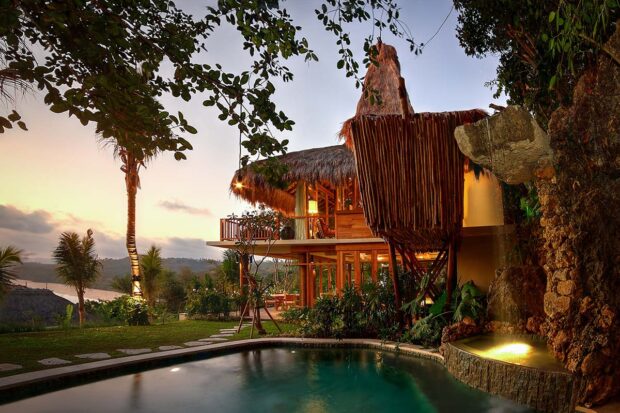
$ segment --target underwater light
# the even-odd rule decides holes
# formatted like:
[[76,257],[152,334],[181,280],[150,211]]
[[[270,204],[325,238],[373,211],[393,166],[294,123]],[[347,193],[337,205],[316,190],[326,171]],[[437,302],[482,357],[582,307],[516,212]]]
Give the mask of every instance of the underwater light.
[[494,357],[509,356],[522,356],[527,354],[532,350],[532,346],[528,344],[520,342],[513,342],[511,343],[504,344],[493,347],[486,351],[487,355]]
[[179,367],[175,367],[171,369],[170,372],[176,372],[180,371],[180,368]]

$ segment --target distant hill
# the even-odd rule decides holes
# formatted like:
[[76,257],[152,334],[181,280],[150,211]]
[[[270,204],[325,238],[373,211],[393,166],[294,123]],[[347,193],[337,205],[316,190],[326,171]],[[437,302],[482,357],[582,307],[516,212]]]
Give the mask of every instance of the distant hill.
[[[55,272],[55,265],[32,262],[27,262],[16,268],[17,277],[21,279],[39,282],[59,282]],[[221,262],[216,260],[208,259],[172,258],[162,258],[164,268],[173,271],[178,272],[184,267],[188,267],[192,272],[203,274],[219,266]],[[116,276],[121,276],[129,273],[130,269],[128,257],[121,259],[103,259],[102,275],[92,288],[105,289],[110,290],[110,282]]]

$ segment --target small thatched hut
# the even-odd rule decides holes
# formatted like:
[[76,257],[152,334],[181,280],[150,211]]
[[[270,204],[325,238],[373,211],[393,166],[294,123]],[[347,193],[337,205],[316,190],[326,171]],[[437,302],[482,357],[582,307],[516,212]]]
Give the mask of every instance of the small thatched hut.
[[[396,249],[400,253],[404,267],[417,277],[422,277],[424,272],[416,261],[415,253],[422,251],[439,251],[431,278],[435,279],[439,275],[441,268],[448,264],[449,279],[456,264],[455,246],[461,231],[463,216],[463,195],[465,158],[460,151],[454,138],[454,129],[461,124],[474,122],[486,116],[484,111],[478,110],[438,113],[414,113],[400,73],[400,66],[394,47],[378,43],[378,67],[371,66],[365,78],[364,93],[357,106],[357,115],[344,123],[341,136],[354,153],[365,219],[372,231],[386,240],[390,245],[393,261]],[[379,105],[370,103],[370,89],[381,96]]]
[[288,168],[282,180],[288,185],[284,188],[279,188],[269,183],[263,174],[258,171],[265,161],[259,161],[237,171],[231,182],[231,192],[240,198],[253,204],[266,203],[272,208],[279,210],[286,214],[294,213],[296,204],[295,199],[295,187],[299,181],[312,182],[324,182],[334,186],[343,184],[348,180],[354,178],[356,173],[353,154],[343,145],[337,145],[329,147],[316,148],[288,153],[278,157],[279,161]]

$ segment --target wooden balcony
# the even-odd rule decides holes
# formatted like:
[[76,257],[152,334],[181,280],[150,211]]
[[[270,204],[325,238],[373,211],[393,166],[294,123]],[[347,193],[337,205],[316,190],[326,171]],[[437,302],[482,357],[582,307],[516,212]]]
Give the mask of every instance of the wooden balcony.
[[[323,215],[291,216],[277,222],[274,228],[255,229],[256,233],[251,238],[256,240],[303,239],[329,239],[333,238],[342,239],[370,238],[374,237],[366,225],[361,211],[338,211],[335,215],[327,216]],[[220,241],[237,241],[242,237],[247,239],[249,234],[243,234],[247,229],[245,223],[247,218],[236,217],[220,219]]]

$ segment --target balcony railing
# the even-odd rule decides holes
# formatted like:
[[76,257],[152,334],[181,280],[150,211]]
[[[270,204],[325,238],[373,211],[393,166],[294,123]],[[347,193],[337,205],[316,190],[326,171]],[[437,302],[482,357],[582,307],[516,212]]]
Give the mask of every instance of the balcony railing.
[[[220,219],[220,241],[236,241],[240,239],[268,240],[291,239],[311,239],[332,238],[336,238],[335,223],[335,217],[322,215],[309,215],[307,216],[295,216],[287,217],[281,221],[277,220],[274,227],[257,228],[253,228],[255,234],[248,234],[243,232],[249,230],[246,224],[248,218],[238,217]],[[305,232],[302,237],[296,235],[296,231],[303,228]]]

